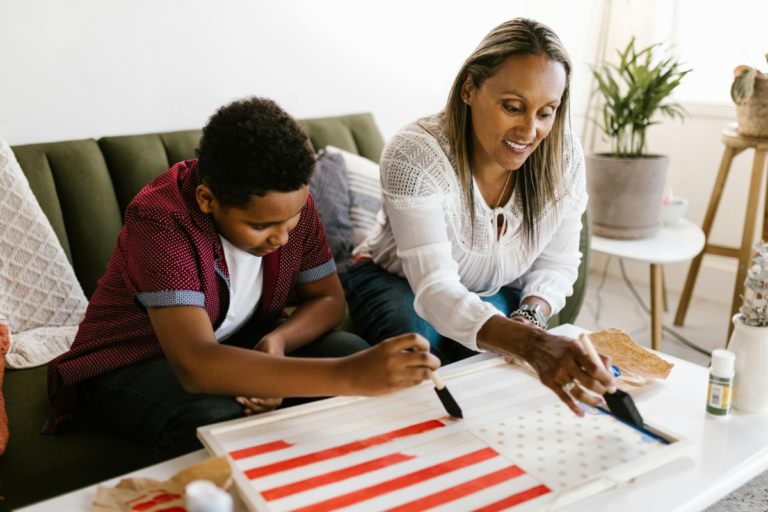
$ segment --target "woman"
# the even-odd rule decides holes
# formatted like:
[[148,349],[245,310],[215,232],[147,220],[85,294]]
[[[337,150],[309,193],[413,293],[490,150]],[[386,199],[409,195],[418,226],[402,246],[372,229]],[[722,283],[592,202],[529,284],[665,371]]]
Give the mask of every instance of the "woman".
[[567,128],[571,62],[559,39],[550,28],[532,20],[518,18],[505,23],[490,32],[462,67],[452,87],[445,111],[403,128],[387,145],[381,159],[383,206],[376,231],[356,251],[356,263],[347,274],[347,300],[358,331],[371,344],[404,332],[417,332],[430,340],[432,351],[446,363],[484,350],[523,358],[537,370],[543,382],[578,414],[583,414],[572,398],[594,406],[601,401],[575,386],[575,382],[602,395],[614,377],[591,362],[581,344],[572,340],[545,332],[547,318],[561,309],[572,292],[581,258],[579,247],[582,214],[587,204],[583,154],[579,143]]

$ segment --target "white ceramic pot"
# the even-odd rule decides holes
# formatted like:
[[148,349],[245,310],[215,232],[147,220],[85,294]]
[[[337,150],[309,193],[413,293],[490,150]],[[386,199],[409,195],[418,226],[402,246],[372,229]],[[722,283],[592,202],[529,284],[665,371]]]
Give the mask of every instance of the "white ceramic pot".
[[735,327],[727,349],[735,354],[735,373],[733,387],[732,406],[745,412],[758,413],[768,411],[768,326],[750,326],[741,322],[741,314],[737,314],[732,319]]

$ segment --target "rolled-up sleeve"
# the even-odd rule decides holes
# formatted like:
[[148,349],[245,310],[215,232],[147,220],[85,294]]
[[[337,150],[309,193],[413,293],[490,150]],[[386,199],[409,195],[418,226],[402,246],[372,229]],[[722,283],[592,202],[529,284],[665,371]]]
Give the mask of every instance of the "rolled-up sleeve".
[[305,284],[320,280],[336,272],[336,265],[331,252],[323,226],[315,206],[314,199],[310,194],[301,216],[306,216],[307,228],[302,250],[302,259],[296,284]]
[[136,303],[142,308],[180,306],[188,305],[204,307],[205,299],[199,278],[199,267],[195,251],[189,239],[183,231],[174,227],[152,221],[138,220],[128,224],[125,231],[124,248],[127,257],[124,272],[125,282]]

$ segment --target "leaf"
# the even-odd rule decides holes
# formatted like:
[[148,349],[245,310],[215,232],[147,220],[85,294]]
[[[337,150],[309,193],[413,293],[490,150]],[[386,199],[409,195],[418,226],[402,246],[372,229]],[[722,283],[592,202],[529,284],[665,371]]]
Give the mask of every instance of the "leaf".
[[756,71],[754,68],[750,68],[743,72],[735,78],[731,90],[731,95],[733,100],[737,105],[741,105],[751,97],[754,91],[754,84],[756,75]]
[[753,69],[749,66],[743,65],[738,65],[734,70],[734,78],[735,78],[739,76],[744,72],[748,70]]

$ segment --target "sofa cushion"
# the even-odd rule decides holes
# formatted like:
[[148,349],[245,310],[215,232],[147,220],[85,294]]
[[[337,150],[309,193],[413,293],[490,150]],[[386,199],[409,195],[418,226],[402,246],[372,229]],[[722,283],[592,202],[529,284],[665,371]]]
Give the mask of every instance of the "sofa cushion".
[[336,264],[338,275],[344,274],[351,265],[354,235],[354,229],[350,216],[350,199],[347,175],[342,156],[338,154],[333,155],[323,152],[318,159],[310,184],[310,191],[315,201],[317,210],[326,233],[327,241]]
[[0,459],[0,494],[5,498],[0,503],[0,510],[10,510],[124,474],[157,462],[153,447],[109,431],[102,427],[83,407],[83,416],[66,425],[60,434],[53,436],[41,435],[40,431],[48,415],[49,409],[46,382],[47,367],[43,367],[27,370],[6,370],[3,389],[11,435],[5,453]]
[[307,129],[314,147],[317,151],[330,145],[361,156],[378,163],[384,146],[384,141],[371,114],[357,114],[347,116],[299,120]]
[[[33,191],[50,189],[50,184],[47,180],[45,165],[49,167],[58,198],[74,269],[87,298],[92,295],[110,260],[118,234],[122,227],[122,218],[111,179],[103,156],[96,140],[85,140],[12,147],[14,153],[22,155],[20,162],[26,176],[43,177],[43,186],[35,185]],[[52,209],[55,217],[56,208],[44,203],[43,208],[47,215]],[[57,224],[52,222],[55,230]],[[40,156],[41,151],[45,159]]]

